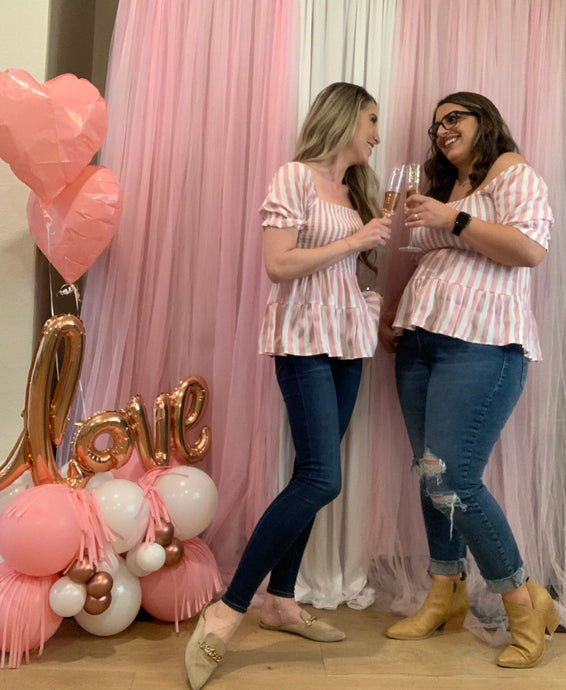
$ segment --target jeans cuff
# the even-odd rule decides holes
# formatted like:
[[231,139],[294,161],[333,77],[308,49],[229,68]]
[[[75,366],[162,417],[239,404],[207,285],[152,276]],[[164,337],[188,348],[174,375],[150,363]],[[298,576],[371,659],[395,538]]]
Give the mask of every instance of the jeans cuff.
[[294,591],[290,592],[286,591],[278,590],[269,586],[268,586],[266,590],[268,593],[281,598],[286,598],[293,599],[295,595]]
[[221,598],[222,602],[232,609],[241,613],[246,613],[247,610],[250,605],[246,606],[245,604],[235,600],[235,597],[230,596],[230,592],[226,592]]
[[522,585],[527,581],[528,577],[526,570],[521,566],[515,573],[508,577],[496,580],[486,580],[487,589],[491,592],[501,594],[517,588]]
[[428,571],[429,575],[450,575],[467,574],[468,570],[466,559],[460,559],[456,561],[442,561],[431,559]]

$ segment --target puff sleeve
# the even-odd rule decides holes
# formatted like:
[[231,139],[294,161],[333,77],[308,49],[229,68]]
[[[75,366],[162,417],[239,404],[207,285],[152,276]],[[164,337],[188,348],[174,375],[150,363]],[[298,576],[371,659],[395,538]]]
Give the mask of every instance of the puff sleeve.
[[497,222],[515,227],[542,246],[547,250],[550,242],[550,230],[554,221],[553,214],[548,201],[548,192],[546,182],[528,165],[520,164],[511,167],[495,178],[493,182],[492,197],[494,202],[497,218]]
[[317,197],[307,166],[298,162],[291,162],[282,166],[275,174],[265,199],[259,210],[262,221],[262,227],[288,228],[294,227],[301,231],[306,225],[308,212]]

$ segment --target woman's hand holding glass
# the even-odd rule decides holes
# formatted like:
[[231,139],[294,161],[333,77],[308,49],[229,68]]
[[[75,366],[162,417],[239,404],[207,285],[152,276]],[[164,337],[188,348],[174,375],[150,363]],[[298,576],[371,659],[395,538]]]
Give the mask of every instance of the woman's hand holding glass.
[[390,230],[391,220],[388,218],[373,218],[355,233],[346,239],[351,249],[357,252],[367,251],[376,247],[384,247],[391,236],[391,228]]
[[408,228],[425,227],[434,229],[451,231],[458,211],[447,205],[430,197],[419,194],[415,194],[406,198],[404,212],[405,210],[405,223]]
[[411,228],[417,227],[425,225],[424,212],[425,214],[424,202],[428,198],[418,193],[406,197],[404,208],[405,218],[405,223],[406,227]]

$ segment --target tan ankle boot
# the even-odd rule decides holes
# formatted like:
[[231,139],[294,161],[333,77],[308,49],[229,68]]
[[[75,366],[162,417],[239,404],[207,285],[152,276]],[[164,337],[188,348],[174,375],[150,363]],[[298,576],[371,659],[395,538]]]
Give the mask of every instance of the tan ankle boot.
[[504,601],[504,605],[507,615],[512,639],[512,643],[502,653],[497,662],[499,666],[514,668],[529,668],[535,665],[540,659],[544,651],[545,633],[552,634],[559,623],[559,617],[553,602],[546,589],[529,579],[526,584],[532,602],[533,608]]
[[457,581],[434,579],[430,590],[421,608],[414,615],[395,624],[386,631],[386,635],[391,638],[405,640],[426,638],[433,634],[439,627],[444,626],[444,631],[453,631],[461,629],[469,607],[469,600],[465,578]]

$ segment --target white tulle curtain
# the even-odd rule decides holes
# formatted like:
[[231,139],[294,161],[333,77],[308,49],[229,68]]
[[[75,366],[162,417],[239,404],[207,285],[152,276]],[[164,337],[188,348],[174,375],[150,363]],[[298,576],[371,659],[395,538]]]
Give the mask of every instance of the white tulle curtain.
[[[321,511],[315,523],[300,571],[296,592],[298,598],[323,608],[333,608],[344,602],[355,608],[368,606],[373,602],[375,594],[368,582],[370,555],[367,536],[371,529],[371,492],[366,493],[375,459],[371,451],[372,438],[376,431],[376,423],[372,403],[372,385],[375,362],[367,360],[364,366],[361,388],[353,418],[343,443],[343,491],[338,499]],[[375,150],[373,163],[379,175],[384,168],[387,154],[387,139],[382,133],[387,130],[390,117],[390,76],[397,0],[335,2],[331,0],[308,0],[299,3],[301,35],[298,95],[298,122],[302,122],[312,100],[321,89],[334,81],[347,81],[363,85],[379,103],[379,130],[385,142]],[[281,485],[287,480],[293,457],[288,426],[283,416],[281,434],[286,452],[280,456],[281,466],[288,470],[281,475]],[[384,254],[379,254],[379,264],[388,257]]]
[[[486,480],[506,509],[531,573],[560,595],[564,623],[566,564],[565,523],[566,486],[565,377],[564,180],[564,59],[566,6],[563,0],[222,0],[172,0],[155,3],[120,0],[115,28],[107,95],[111,123],[102,162],[119,176],[125,193],[122,225],[107,254],[89,271],[82,315],[88,335],[83,384],[86,413],[123,406],[134,393],[142,394],[149,408],[154,397],[191,373],[205,377],[212,401],[205,421],[213,428],[213,447],[202,466],[215,480],[221,497],[216,519],[205,535],[227,580],[260,513],[287,477],[292,456],[288,431],[270,360],[256,355],[259,325],[268,286],[262,265],[258,208],[275,168],[292,155],[296,131],[315,93],[334,80],[362,83],[379,100],[381,144],[373,162],[380,177],[394,162],[423,161],[427,146],[426,131],[437,99],[453,90],[482,91],[500,107],[525,155],[548,181],[556,222],[550,256],[536,273],[535,305],[546,360],[531,367],[527,389],[494,455]],[[365,367],[358,403],[344,445],[344,488],[342,496],[319,515],[300,573],[297,595],[322,607],[370,605],[404,611],[415,605],[427,587],[425,541],[410,453],[395,393],[392,358],[380,351]],[[409,258],[396,250],[407,239],[397,217],[390,249],[380,254],[379,286],[389,302],[411,268]],[[475,569],[470,579],[474,609],[481,620],[501,617],[499,598],[489,596]]]

